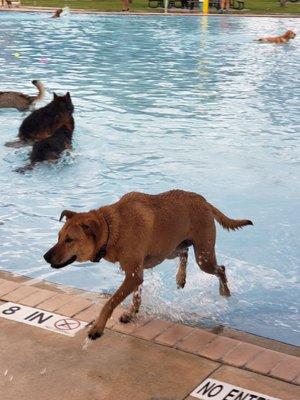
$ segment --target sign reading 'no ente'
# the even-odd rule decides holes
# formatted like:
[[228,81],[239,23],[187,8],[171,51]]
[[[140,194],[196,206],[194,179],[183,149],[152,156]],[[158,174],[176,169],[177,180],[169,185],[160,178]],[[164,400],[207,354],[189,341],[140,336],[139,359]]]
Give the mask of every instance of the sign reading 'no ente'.
[[71,318],[65,317],[61,315],[30,307],[10,302],[7,302],[0,306],[0,317],[12,320],[31,325],[37,327],[70,336],[74,336],[79,330],[86,326],[86,322],[81,321]]
[[253,390],[246,389],[213,379],[207,379],[199,385],[191,394],[195,398],[203,400],[280,400],[280,399],[272,397],[252,391]]

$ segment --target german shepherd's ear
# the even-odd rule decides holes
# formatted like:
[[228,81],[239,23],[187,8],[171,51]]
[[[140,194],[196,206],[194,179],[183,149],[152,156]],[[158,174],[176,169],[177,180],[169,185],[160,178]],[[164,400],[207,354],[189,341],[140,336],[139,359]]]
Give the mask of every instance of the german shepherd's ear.
[[53,93],[53,100],[57,99],[58,97],[58,96],[54,91]]
[[60,221],[65,217],[66,217],[66,221],[67,220],[76,214],[76,212],[68,210],[63,210],[60,216],[59,222]]
[[70,92],[67,92],[66,95],[67,98],[70,99],[71,99]]
[[84,231],[86,235],[91,236],[93,236],[95,240],[98,240],[101,236],[101,225],[97,221],[90,219],[88,220],[87,220],[83,223],[80,225]]

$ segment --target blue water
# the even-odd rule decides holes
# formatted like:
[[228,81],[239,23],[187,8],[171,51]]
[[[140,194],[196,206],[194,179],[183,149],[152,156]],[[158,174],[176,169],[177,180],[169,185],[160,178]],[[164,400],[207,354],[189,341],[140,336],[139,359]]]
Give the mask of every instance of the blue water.
[[41,79],[47,87],[47,101],[51,100],[51,92],[65,93],[69,89],[74,99],[76,127],[73,154],[67,155],[56,165],[42,165],[24,176],[14,172],[15,168],[26,164],[29,148],[11,149],[4,146],[4,142],[15,139],[20,123],[26,114],[11,110],[0,110],[0,176],[1,194],[0,217],[0,268],[11,272],[100,292],[113,292],[124,277],[116,266],[103,262],[99,264],[75,264],[58,271],[53,270],[43,261],[42,254],[54,243],[61,224],[57,220],[62,209],[87,210],[115,201],[123,194],[132,190],[156,193],[175,187],[198,192],[231,217],[253,219],[255,226],[231,233],[218,229],[217,247],[218,261],[226,266],[233,295],[228,301],[219,296],[217,279],[201,272],[195,264],[191,251],[186,288],[178,292],[175,281],[176,261],[168,261],[146,274],[143,303],[144,310],[194,324],[224,325],[299,345],[299,261],[300,192],[299,181],[299,85],[299,37],[285,45],[266,45],[253,42],[257,36],[282,33],[287,28],[296,29],[298,19],[213,17],[128,17],[73,15],[57,20],[50,19],[48,14],[0,13],[0,90],[11,89],[34,93],[30,80]]

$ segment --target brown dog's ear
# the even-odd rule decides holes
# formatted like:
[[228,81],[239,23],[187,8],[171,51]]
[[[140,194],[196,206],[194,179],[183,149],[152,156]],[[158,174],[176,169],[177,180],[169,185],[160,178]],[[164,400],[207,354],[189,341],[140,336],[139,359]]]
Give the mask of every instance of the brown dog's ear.
[[66,95],[66,96],[69,100],[71,98],[70,93],[71,92],[67,92]]
[[97,221],[90,219],[86,221],[80,225],[84,231],[86,235],[91,236],[93,236],[96,240],[100,239],[101,235],[101,228],[100,224]]
[[58,96],[54,91],[53,93],[53,100],[57,99],[58,97]]
[[59,222],[60,221],[65,217],[66,217],[66,221],[67,220],[76,214],[76,212],[68,210],[63,210],[60,216]]

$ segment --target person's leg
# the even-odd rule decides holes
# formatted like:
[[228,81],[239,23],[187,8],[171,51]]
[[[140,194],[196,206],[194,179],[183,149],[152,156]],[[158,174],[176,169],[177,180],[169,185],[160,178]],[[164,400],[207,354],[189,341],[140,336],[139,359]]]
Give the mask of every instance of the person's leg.
[[225,3],[225,7],[228,12],[230,8],[230,0],[226,0],[224,1]]

